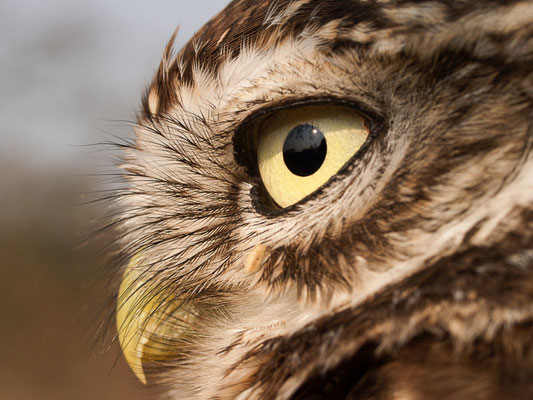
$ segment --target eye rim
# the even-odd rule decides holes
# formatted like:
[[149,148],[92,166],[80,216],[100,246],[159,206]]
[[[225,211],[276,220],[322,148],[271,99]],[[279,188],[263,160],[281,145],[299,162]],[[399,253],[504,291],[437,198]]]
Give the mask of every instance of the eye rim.
[[[232,140],[235,160],[237,164],[245,168],[253,186],[250,192],[253,207],[259,214],[269,217],[277,217],[289,213],[308,201],[319,196],[335,177],[344,175],[348,167],[364,155],[375,138],[387,131],[386,119],[380,113],[356,100],[344,98],[318,96],[285,100],[263,107],[247,116],[236,128]],[[261,120],[276,112],[293,108],[308,106],[321,106],[319,105],[342,106],[353,109],[364,117],[369,125],[369,134],[361,148],[333,175],[322,185],[308,195],[291,205],[283,208],[274,201],[268,192],[260,176],[258,167],[256,146],[254,145],[255,127],[259,126]]]

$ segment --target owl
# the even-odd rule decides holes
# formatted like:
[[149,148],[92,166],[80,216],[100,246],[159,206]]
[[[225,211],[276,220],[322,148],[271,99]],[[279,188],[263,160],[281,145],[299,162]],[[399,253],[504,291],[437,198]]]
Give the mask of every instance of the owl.
[[142,104],[132,143],[124,147],[122,170],[128,184],[116,196],[122,262],[116,300],[116,324],[123,355],[140,381],[154,387],[163,399],[375,399],[533,399],[533,5],[532,1],[458,0],[235,0],[203,27],[177,54],[171,38]]

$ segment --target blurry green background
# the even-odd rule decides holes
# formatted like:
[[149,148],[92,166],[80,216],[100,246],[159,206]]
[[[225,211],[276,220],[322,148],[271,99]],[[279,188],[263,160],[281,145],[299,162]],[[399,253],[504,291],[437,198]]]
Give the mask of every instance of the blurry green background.
[[118,155],[101,146],[82,146],[132,135],[128,121],[134,121],[141,95],[158,65],[163,46],[178,25],[180,29],[176,47],[180,48],[196,30],[226,4],[227,0],[187,2],[180,0],[161,0],[132,2],[125,0],[70,1],[66,0],[1,0],[0,6],[0,298],[0,399],[142,399],[149,395],[128,371],[116,347],[93,342],[103,317],[101,311],[106,299],[106,278],[96,278],[105,273],[110,256],[106,245],[113,242],[112,232],[88,241],[82,240],[102,225],[98,218],[110,211],[102,204],[76,205],[99,196],[95,191],[111,189],[115,183],[99,173],[117,172],[111,166]]

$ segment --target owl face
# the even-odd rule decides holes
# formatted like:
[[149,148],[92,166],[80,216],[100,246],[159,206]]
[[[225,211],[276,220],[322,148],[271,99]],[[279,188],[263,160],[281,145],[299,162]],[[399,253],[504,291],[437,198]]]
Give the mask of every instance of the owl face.
[[[529,2],[395,1],[263,1],[237,0],[209,22],[176,56],[170,42],[145,98],[135,131],[135,142],[125,151],[123,168],[130,186],[119,195],[125,265],[117,303],[117,328],[124,355],[141,381],[163,386],[165,397],[202,399],[399,398],[467,398],[531,394],[531,350],[533,226],[532,117],[533,6]],[[520,366],[525,373],[519,377],[510,373]]]

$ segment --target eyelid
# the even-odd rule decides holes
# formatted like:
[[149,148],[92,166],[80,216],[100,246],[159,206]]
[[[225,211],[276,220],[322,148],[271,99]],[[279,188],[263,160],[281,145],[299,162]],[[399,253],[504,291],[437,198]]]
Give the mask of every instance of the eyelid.
[[[327,185],[330,179],[339,174],[350,164],[364,153],[375,136],[381,133],[385,128],[384,118],[375,110],[350,99],[345,99],[317,97],[317,98],[298,99],[269,105],[254,112],[244,119],[235,131],[233,139],[235,158],[239,165],[244,166],[254,185],[251,193],[252,203],[257,212],[264,215],[273,217],[288,212],[317,194]],[[312,192],[289,206],[282,208],[273,201],[260,176],[258,168],[257,154],[258,138],[263,125],[269,117],[279,112],[295,108],[321,105],[328,106],[335,106],[351,109],[365,119],[369,132],[365,141],[361,147],[355,151],[352,157],[347,160],[346,164],[330,176],[326,182],[318,187]]]

